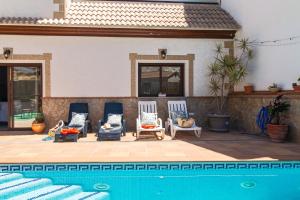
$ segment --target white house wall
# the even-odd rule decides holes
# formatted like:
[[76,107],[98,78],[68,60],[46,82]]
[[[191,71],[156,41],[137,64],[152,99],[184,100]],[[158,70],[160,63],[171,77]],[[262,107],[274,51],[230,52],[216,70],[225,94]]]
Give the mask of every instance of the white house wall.
[[[295,36],[300,36],[300,27],[299,23],[300,15],[300,0],[226,0],[222,0],[222,7],[230,13],[238,22],[242,26],[242,30],[238,34],[239,37],[247,37],[253,40],[262,41],[269,40],[273,40]],[[298,37],[297,44],[285,46],[263,46],[255,48],[255,58],[251,64],[249,71],[249,75],[245,82],[254,83],[257,90],[265,90],[272,82],[277,83],[285,89],[292,89],[292,83],[297,82],[297,78],[300,77],[300,61],[299,57],[300,41]]]
[[10,47],[14,48],[14,54],[35,54],[52,53],[51,70],[51,96],[56,97],[126,97],[131,95],[131,66],[129,58],[129,53],[136,53],[146,55],[158,55],[158,48],[166,48],[169,55],[178,55],[195,54],[194,69],[194,96],[209,96],[208,85],[207,66],[214,56],[214,50],[215,44],[223,41],[219,40],[191,39],[165,39],[143,38],[114,38],[92,37],[77,37],[31,36],[6,36],[2,35],[0,38],[0,48],[5,47]]
[[52,0],[0,0],[0,17],[36,17],[51,18],[53,17],[53,13],[54,11],[58,11],[58,5],[54,5]]

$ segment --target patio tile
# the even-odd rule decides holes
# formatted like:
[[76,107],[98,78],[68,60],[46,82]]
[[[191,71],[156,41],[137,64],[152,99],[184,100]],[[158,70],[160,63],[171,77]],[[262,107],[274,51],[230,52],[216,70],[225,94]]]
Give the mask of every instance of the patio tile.
[[220,134],[216,133],[204,132],[201,138],[197,138],[192,134],[179,134],[174,141],[168,135],[163,141],[159,141],[154,137],[136,141],[136,138],[129,133],[119,141],[113,141],[97,142],[94,134],[89,134],[87,138],[82,138],[76,143],[54,143],[51,141],[41,141],[46,135],[30,135],[0,136],[0,150],[1,152],[0,163],[46,162],[126,162],[135,161],[139,162],[152,161],[226,161],[249,160],[300,160],[300,148],[298,144],[288,143],[278,144],[270,142],[267,138],[235,133]]

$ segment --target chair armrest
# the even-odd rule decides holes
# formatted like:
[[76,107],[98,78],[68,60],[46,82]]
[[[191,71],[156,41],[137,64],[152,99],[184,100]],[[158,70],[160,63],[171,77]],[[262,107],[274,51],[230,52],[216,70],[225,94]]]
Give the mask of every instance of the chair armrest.
[[141,126],[139,118],[138,119],[137,117],[136,122],[137,127],[140,127]]
[[127,131],[126,122],[126,121],[124,118],[122,122],[123,130],[123,135],[125,136]]
[[98,123],[99,129],[103,124],[104,126],[104,121],[105,120],[101,119],[98,121]]
[[90,124],[91,124],[90,120],[86,120],[84,126],[83,131],[83,135],[84,133],[85,137],[89,129]]
[[161,128],[162,126],[162,122],[161,118],[156,119],[158,120],[158,124]]
[[170,126],[174,124],[173,123],[172,119],[168,118],[167,121]]
[[173,128],[173,123],[172,119],[168,118],[167,117],[167,121],[165,123],[165,127],[166,131],[174,129]]

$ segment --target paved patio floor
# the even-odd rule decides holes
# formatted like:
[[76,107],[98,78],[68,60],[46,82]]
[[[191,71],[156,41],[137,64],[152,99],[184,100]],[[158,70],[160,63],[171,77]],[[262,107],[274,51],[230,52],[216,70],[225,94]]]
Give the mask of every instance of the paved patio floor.
[[120,141],[115,141],[97,142],[94,134],[89,134],[87,138],[82,138],[76,143],[54,143],[51,141],[41,141],[46,135],[10,135],[11,133],[7,131],[7,135],[0,135],[0,163],[24,163],[47,162],[123,162],[146,161],[229,161],[252,160],[300,160],[300,145],[292,143],[283,143],[279,144],[270,142],[268,138],[238,133],[218,133],[204,132],[200,138],[196,138],[192,133],[178,133],[175,140],[171,140],[169,135],[163,141],[159,141],[152,135],[147,135],[135,142],[135,137],[130,133]]

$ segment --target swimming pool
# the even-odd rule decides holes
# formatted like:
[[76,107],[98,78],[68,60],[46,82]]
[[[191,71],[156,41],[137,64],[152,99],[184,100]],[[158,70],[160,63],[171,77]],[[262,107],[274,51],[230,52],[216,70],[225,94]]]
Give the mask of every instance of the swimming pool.
[[[24,177],[33,178],[46,178],[51,180],[54,185],[76,185],[81,186],[83,191],[88,192],[103,192],[107,195],[102,199],[119,200],[148,200],[152,199],[165,200],[181,200],[185,199],[190,200],[202,199],[207,200],[232,200],[236,199],[245,200],[251,199],[260,200],[280,200],[284,199],[291,200],[300,200],[300,162],[296,161],[289,162],[174,162],[166,163],[162,162],[156,163],[80,163],[58,164],[4,164],[0,165],[0,171],[3,173],[21,173]],[[53,199],[65,199],[60,196]],[[1,193],[1,184],[0,186],[0,195]]]

